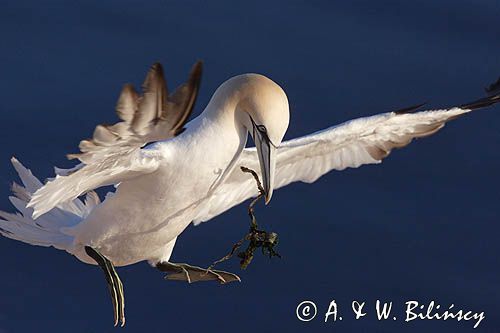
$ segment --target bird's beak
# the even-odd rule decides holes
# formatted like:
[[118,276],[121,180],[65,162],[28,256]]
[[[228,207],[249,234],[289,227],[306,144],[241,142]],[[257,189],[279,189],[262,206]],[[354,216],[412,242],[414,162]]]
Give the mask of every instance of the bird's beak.
[[265,193],[265,200],[266,206],[270,201],[272,196],[274,184],[274,180],[275,166],[276,163],[275,158],[275,147],[268,137],[266,132],[260,131],[254,123],[253,126],[253,137],[256,147],[259,159],[262,177],[263,186]]

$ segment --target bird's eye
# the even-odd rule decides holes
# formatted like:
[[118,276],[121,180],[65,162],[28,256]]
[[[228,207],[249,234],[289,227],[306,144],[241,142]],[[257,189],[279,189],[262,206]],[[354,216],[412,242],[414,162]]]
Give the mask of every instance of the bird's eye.
[[260,132],[265,133],[267,132],[267,130],[265,126],[263,125],[258,125],[257,127]]

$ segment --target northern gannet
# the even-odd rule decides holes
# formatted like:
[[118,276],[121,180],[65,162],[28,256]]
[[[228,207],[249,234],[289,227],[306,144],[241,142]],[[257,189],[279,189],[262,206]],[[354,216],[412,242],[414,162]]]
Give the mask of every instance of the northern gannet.
[[[500,101],[498,93],[474,102],[451,108],[417,112],[418,106],[349,121],[306,136],[282,142],[289,123],[289,108],[287,96],[281,87],[265,76],[257,74],[244,74],[229,79],[218,88],[201,115],[186,124],[195,102],[201,77],[202,65],[200,61],[193,66],[189,80],[168,96],[162,65],[154,64],[146,76],[142,96],[130,85],[124,86],[115,109],[121,121],[111,126],[97,125],[92,139],[80,141],[80,154],[69,154],[69,158],[78,159],[81,163],[71,169],[55,169],[56,177],[43,184],[14,157],[12,162],[24,185],[13,184],[11,201],[20,214],[0,213],[0,235],[31,244],[54,247],[66,251],[86,263],[99,265],[104,271],[112,298],[116,324],[125,324],[123,286],[114,267],[145,261],[169,274],[168,279],[189,281],[217,280],[222,283],[240,280],[233,273],[168,262],[177,238],[190,223],[198,224],[209,220],[258,193],[252,177],[240,171],[241,166],[256,170],[263,181],[267,204],[274,190],[296,181],[311,183],[329,171],[379,163],[395,148],[403,147],[414,139],[434,134],[449,121],[478,108],[488,106]],[[102,203],[93,189],[114,184],[117,191],[108,194]],[[257,147],[245,148],[249,133]]]

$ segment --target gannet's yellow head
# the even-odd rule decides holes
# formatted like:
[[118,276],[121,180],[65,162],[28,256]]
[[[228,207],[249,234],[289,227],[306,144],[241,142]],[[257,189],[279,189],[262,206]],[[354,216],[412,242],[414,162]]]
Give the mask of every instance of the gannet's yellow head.
[[275,156],[275,150],[281,143],[289,124],[289,108],[287,96],[280,86],[265,76],[257,74],[243,74],[230,79],[223,84],[230,92],[236,104],[235,108],[237,120],[246,128],[252,137],[256,147],[259,159],[262,177],[263,186],[266,193],[266,204],[270,201],[273,192],[275,167],[276,163]]

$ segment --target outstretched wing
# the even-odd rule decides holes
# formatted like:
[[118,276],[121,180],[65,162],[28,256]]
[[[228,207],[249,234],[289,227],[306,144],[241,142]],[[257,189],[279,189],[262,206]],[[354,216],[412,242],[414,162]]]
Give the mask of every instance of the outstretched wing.
[[[378,164],[391,153],[392,149],[406,146],[414,139],[432,135],[444,126],[447,122],[473,110],[500,102],[500,93],[468,104],[448,109],[415,112],[420,106],[413,107],[393,112],[352,120],[309,135],[281,143],[276,154],[277,161],[275,179],[275,188],[279,188],[297,181],[309,183],[313,182],[323,175],[332,170],[343,170],[347,168],[356,168],[365,164]],[[257,189],[253,178],[236,167],[227,180],[205,204],[205,208],[194,222],[196,224],[210,219],[216,216],[249,198],[257,195]],[[255,148],[247,148],[243,152],[238,164],[252,169],[260,173],[258,158]]]
[[202,62],[197,62],[192,68],[188,81],[177,88],[172,94],[168,94],[162,66],[158,63],[154,64],[149,71],[144,82],[142,97],[137,93],[131,84],[125,85],[120,95],[116,108],[117,113],[121,121],[113,125],[97,125],[92,138],[79,142],[80,153],[67,155],[71,159],[79,159],[82,163],[71,169],[56,169],[57,176],[34,193],[27,207],[34,207],[33,217],[36,218],[59,204],[75,198],[93,189],[103,186],[115,184],[145,174],[153,172],[159,167],[161,155],[153,149],[141,149],[150,142],[165,140],[175,136],[182,131],[186,122],[192,111],[197,95],[201,78]]

